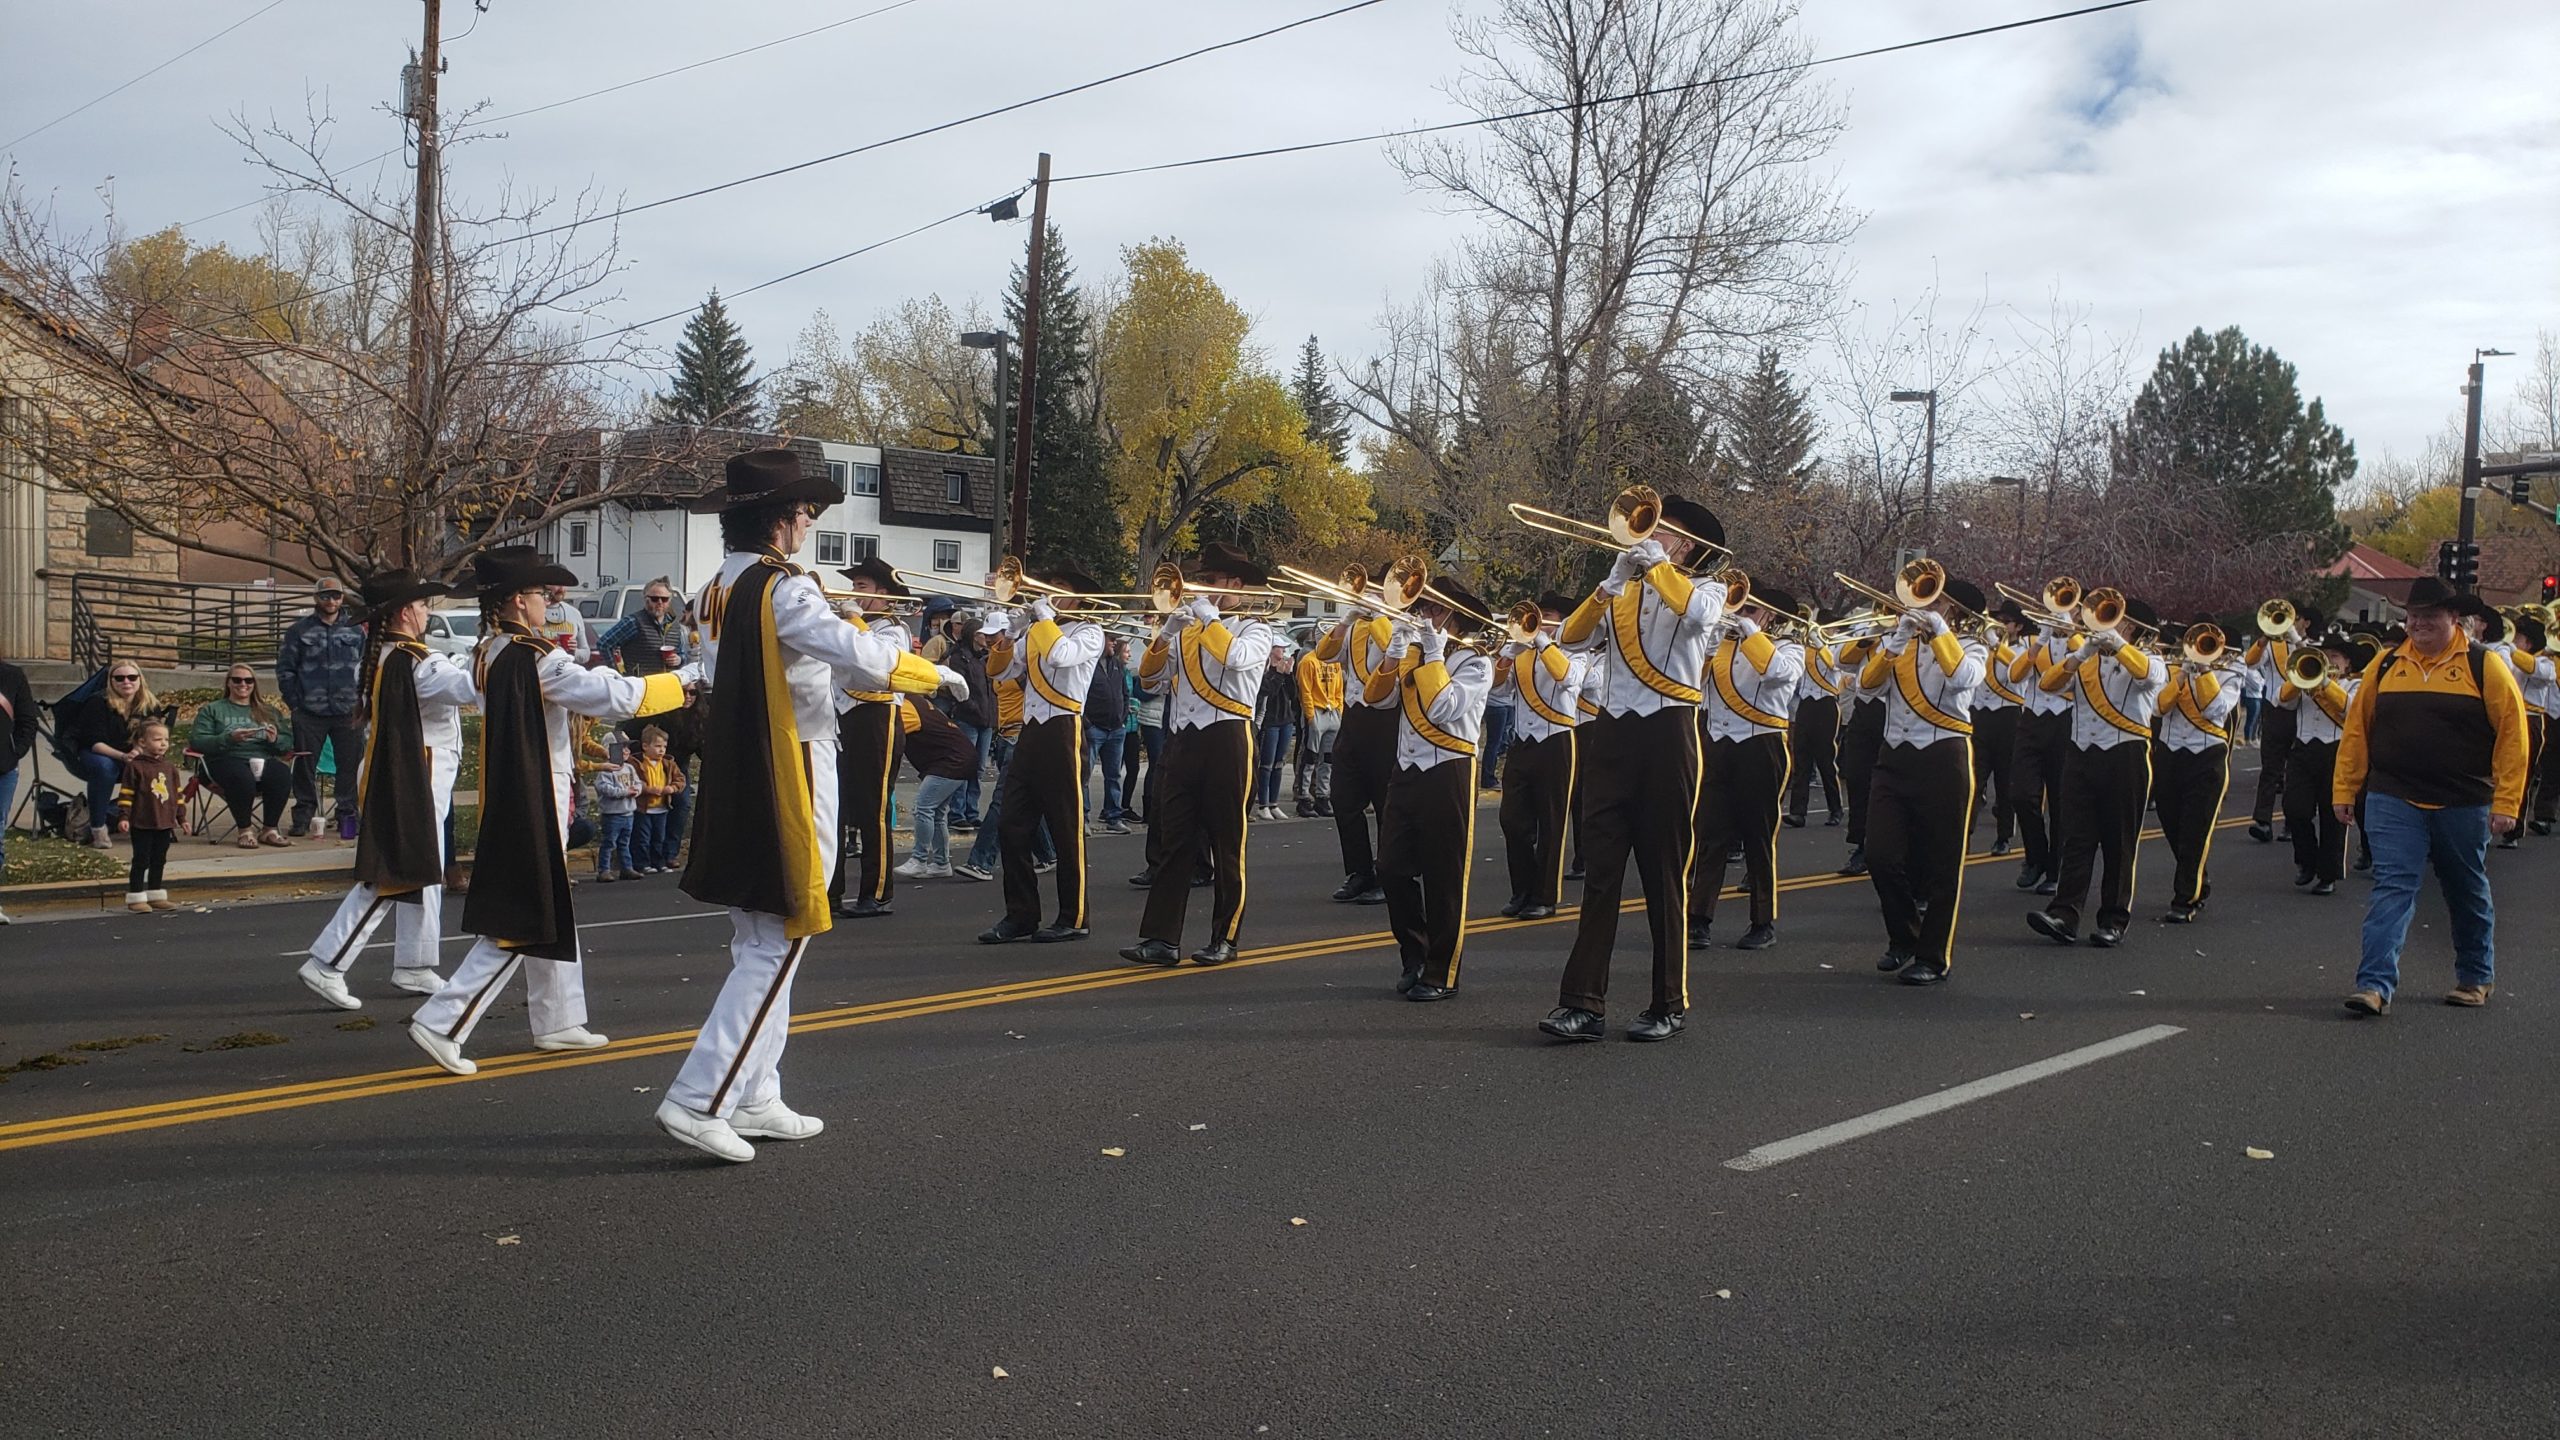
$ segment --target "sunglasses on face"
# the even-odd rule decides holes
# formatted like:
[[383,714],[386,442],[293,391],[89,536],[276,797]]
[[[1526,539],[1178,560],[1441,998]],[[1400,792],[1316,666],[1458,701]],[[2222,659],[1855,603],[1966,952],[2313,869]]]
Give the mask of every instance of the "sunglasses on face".
[[644,597],[647,603],[653,605],[665,604],[670,602],[672,596],[660,595],[650,595]]
[[236,676],[227,678],[227,683],[231,685],[253,685],[256,677],[246,677]]
[[137,674],[111,675],[111,680],[116,683],[137,683],[141,677]]

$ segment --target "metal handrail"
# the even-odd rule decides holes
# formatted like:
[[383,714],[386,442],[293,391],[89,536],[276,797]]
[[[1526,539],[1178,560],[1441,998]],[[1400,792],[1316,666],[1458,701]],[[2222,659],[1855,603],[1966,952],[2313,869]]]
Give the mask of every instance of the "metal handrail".
[[311,607],[312,587],[176,581],[87,571],[70,573],[72,659],[91,668],[116,658],[183,667],[273,660],[286,629]]

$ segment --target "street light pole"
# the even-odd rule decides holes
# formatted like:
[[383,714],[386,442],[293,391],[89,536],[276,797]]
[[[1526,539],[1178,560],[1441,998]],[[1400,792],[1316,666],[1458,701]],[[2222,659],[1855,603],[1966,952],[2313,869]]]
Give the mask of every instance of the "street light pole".
[[1924,547],[1934,541],[1934,476],[1935,412],[1939,393],[1932,388],[1927,390],[1898,390],[1891,392],[1889,399],[1898,403],[1924,402],[1926,408],[1921,539]]
[[[2467,370],[2465,440],[2458,529],[2457,575],[2469,569],[2459,558],[2471,555],[2476,541],[2476,510],[2483,479],[2480,451],[2483,409],[2485,358],[2506,356],[2510,353],[2492,348],[2475,350],[2475,357]],[[2464,581],[2457,588],[2468,594],[2476,582]]]

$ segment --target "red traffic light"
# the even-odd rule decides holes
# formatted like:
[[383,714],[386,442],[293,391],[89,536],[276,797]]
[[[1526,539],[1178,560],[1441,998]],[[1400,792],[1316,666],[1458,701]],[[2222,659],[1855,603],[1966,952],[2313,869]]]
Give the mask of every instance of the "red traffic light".
[[2560,600],[2560,575],[2546,574],[2541,580],[2541,598],[2545,601]]

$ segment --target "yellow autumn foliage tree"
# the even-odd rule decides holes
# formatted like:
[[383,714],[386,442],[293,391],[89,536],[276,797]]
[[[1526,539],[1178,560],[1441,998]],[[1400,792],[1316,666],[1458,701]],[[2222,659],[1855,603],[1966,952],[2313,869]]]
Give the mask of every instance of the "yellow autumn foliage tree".
[[1097,360],[1098,416],[1114,500],[1144,578],[1161,559],[1188,547],[1203,506],[1214,499],[1239,509],[1274,500],[1289,508],[1301,537],[1315,545],[1331,545],[1371,519],[1367,483],[1306,435],[1306,419],[1288,390],[1248,342],[1250,319],[1211,279],[1192,266],[1178,241],[1156,240],[1124,250],[1125,277],[1120,297],[1103,321]]

